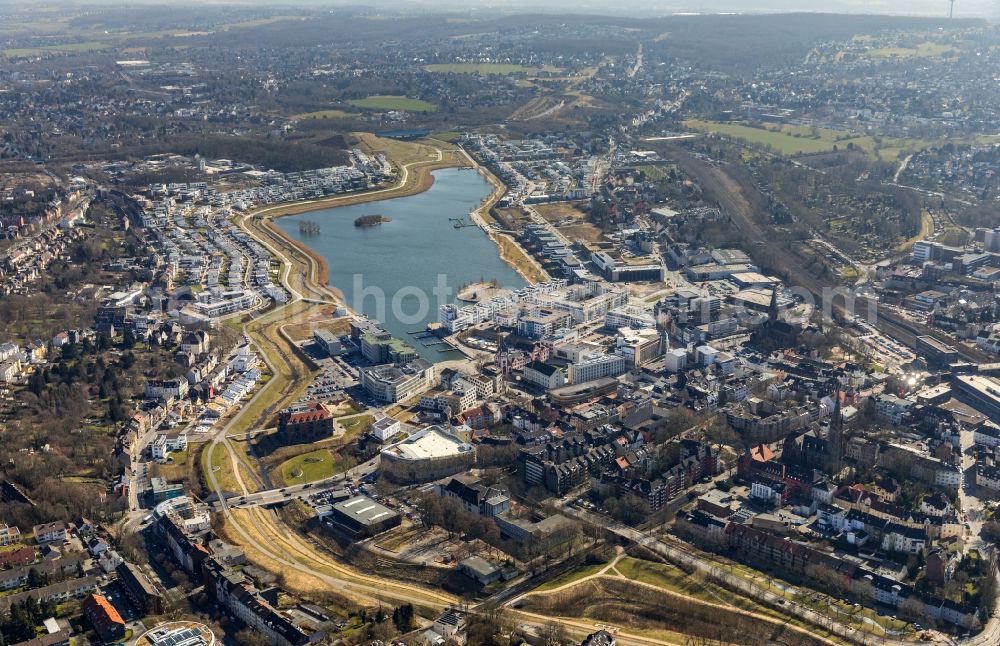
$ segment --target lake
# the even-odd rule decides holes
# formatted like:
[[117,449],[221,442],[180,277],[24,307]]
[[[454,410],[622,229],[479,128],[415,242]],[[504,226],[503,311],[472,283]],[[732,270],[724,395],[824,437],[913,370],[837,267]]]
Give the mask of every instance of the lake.
[[[343,207],[320,210],[275,220],[276,224],[293,239],[300,241],[325,258],[328,263],[330,284],[343,292],[347,304],[354,310],[381,321],[393,335],[410,343],[428,360],[437,361],[455,358],[455,351],[439,352],[437,346],[425,347],[409,333],[424,330],[428,323],[436,321],[439,304],[452,303],[461,285],[495,278],[503,287],[518,288],[526,284],[523,278],[500,257],[496,246],[479,226],[455,227],[452,218],[462,218],[468,224],[468,214],[490,194],[492,187],[482,176],[472,170],[444,169],[433,172],[435,182],[427,191],[409,196]],[[366,228],[354,226],[354,219],[367,215],[380,215],[392,218],[390,222]],[[300,222],[314,222],[320,226],[319,234],[301,233],[299,227]]]

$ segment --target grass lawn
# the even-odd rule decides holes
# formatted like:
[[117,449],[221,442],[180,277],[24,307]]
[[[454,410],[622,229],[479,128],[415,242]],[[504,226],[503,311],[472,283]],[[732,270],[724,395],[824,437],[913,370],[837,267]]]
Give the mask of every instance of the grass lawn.
[[441,132],[435,132],[430,135],[430,138],[439,140],[444,142],[449,143],[453,142],[459,138],[460,133],[455,131],[443,131]]
[[529,283],[534,284],[545,281],[546,277],[514,241],[507,236],[503,235],[498,235],[494,237],[498,241],[502,257],[508,262],[521,271],[525,278]]
[[89,52],[104,49],[110,46],[106,43],[94,41],[27,48],[13,48],[4,50],[4,55],[10,57],[27,56],[31,56],[49,53],[78,53]]
[[840,268],[840,275],[843,280],[849,283],[855,283],[859,277],[859,271],[852,266],[848,265]]
[[345,434],[342,439],[346,441],[352,440],[358,436],[368,428],[374,420],[373,416],[369,414],[363,414],[352,417],[337,419],[338,423],[345,429]]
[[701,584],[678,568],[666,564],[625,557],[614,568],[625,577],[629,579],[645,583],[707,601],[718,603],[718,599],[704,593]]
[[169,457],[172,461],[173,464],[178,464],[178,465],[186,463],[188,458],[188,453],[187,449],[182,451],[176,451],[169,453]]
[[885,616],[879,616],[876,611],[870,608],[856,608],[840,600],[804,587],[800,587],[758,571],[740,563],[729,563],[726,567],[734,574],[787,599],[798,603],[824,615],[840,620],[855,616],[853,623],[860,625],[862,622],[877,635],[881,635],[886,629],[899,633],[908,633],[913,631],[913,627],[904,621]]
[[[375,152],[381,152],[387,155],[393,163],[399,166],[420,162],[433,162],[436,158],[435,147],[442,148],[448,144],[442,142],[433,146],[415,142],[402,141],[379,137],[371,133],[352,133],[357,137],[362,148]],[[367,200],[364,195],[360,195],[359,198]],[[410,175],[416,177],[415,172]]]
[[418,99],[395,95],[376,95],[362,99],[349,101],[350,104],[356,107],[374,110],[397,110],[415,112],[431,112],[436,111],[436,106],[432,103]]
[[820,134],[819,138],[811,138],[807,136],[794,137],[792,133],[753,127],[740,124],[695,120],[685,120],[684,125],[690,128],[709,132],[743,140],[749,143],[764,146],[768,146],[781,155],[809,154],[832,151],[834,143],[840,148],[845,148],[850,140],[836,142]]
[[875,48],[867,51],[866,56],[874,58],[897,58],[901,59],[914,58],[925,58],[940,57],[955,51],[953,46],[927,42],[923,42],[912,48],[904,47],[897,47]]
[[240,490],[230,462],[227,458],[225,448],[221,445],[215,445],[213,450],[211,444],[205,444],[202,452],[201,463],[203,473],[206,484],[212,483],[207,473],[213,472],[221,488],[225,491],[235,493]]
[[[692,119],[684,121],[684,125],[689,128],[742,140],[751,144],[769,147],[777,154],[785,156],[831,152],[836,145],[839,150],[846,150],[851,143],[857,149],[865,151],[870,159],[876,160],[876,140],[870,135],[852,136],[851,132],[822,128],[813,129],[809,127],[777,124],[765,124],[763,128],[740,124]],[[885,162],[895,160],[905,152],[923,150],[950,142],[957,145],[972,143],[985,144],[998,142],[997,135],[980,135],[972,138],[939,139],[905,138],[883,137],[878,152],[878,158]]]
[[356,113],[350,113],[343,110],[333,109],[325,110],[299,114],[294,117],[295,119],[308,120],[337,119],[357,116]]
[[653,165],[647,165],[638,166],[638,170],[642,171],[650,181],[659,181],[667,177],[666,172],[660,167]]
[[813,630],[816,628],[804,622],[784,614],[777,610],[760,605],[756,601],[704,580],[701,576],[689,575],[679,568],[667,564],[632,558],[623,558],[614,568],[625,578],[647,584],[709,603],[727,605],[744,610],[767,615],[805,629]]
[[581,566],[563,575],[545,583],[537,587],[535,591],[544,591],[554,589],[598,573],[608,564],[605,562]]
[[520,72],[532,72],[536,70],[515,64],[479,63],[451,63],[449,64],[436,64],[426,65],[425,69],[430,72],[449,73],[477,74],[482,75],[507,75]]
[[244,324],[251,320],[248,315],[242,315],[242,316],[226,318],[223,322],[223,325],[237,332],[242,333]]
[[293,485],[316,481],[333,476],[336,472],[337,460],[329,449],[321,449],[302,454],[288,460],[281,465],[280,472],[285,485]]

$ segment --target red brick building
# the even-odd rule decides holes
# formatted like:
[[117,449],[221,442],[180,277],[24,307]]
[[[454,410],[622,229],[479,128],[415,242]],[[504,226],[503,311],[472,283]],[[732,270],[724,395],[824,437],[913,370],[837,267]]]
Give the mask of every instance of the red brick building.
[[319,402],[310,402],[292,406],[283,410],[279,413],[277,437],[283,444],[310,443],[331,436],[333,432],[333,420],[330,410],[323,404]]

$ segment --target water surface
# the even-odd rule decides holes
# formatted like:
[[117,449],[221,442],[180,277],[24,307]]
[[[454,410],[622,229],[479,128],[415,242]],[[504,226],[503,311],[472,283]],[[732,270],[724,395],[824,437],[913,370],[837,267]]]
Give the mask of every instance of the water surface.
[[[455,228],[453,219],[460,218],[469,223],[468,213],[490,194],[491,186],[482,176],[472,170],[444,169],[433,172],[434,184],[426,192],[399,198],[323,210],[277,219],[276,224],[291,237],[310,247],[328,261],[330,284],[342,291],[348,304],[355,310],[382,321],[390,332],[412,344],[427,360],[438,361],[454,358],[457,353],[437,351],[441,346],[424,346],[409,333],[425,329],[427,323],[437,320],[437,309],[440,304],[452,302],[461,285],[481,280],[497,279],[504,287],[518,288],[525,285],[523,278],[499,257],[497,247],[478,226]],[[375,214],[390,217],[392,221],[370,228],[354,227],[354,220],[361,216]],[[299,222],[317,222],[321,231],[314,235],[299,232]],[[440,283],[450,291],[441,299],[433,291]]]

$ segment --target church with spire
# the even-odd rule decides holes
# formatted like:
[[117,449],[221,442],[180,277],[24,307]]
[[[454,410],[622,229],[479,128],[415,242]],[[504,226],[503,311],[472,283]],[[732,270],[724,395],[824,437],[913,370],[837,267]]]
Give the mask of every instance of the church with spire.
[[827,470],[834,475],[842,469],[846,446],[846,440],[844,434],[842,410],[841,409],[841,392],[839,388],[834,395],[834,407],[831,418],[827,438],[828,460]]
[[791,433],[784,441],[781,461],[790,466],[818,469],[830,474],[838,474],[843,467],[847,441],[844,428],[841,407],[841,392],[839,388],[833,395],[833,411],[826,431],[819,423],[814,423],[806,430]]
[[801,331],[800,325],[790,323],[781,318],[781,311],[778,300],[778,289],[774,286],[771,293],[771,298],[768,310],[768,319],[754,334],[753,340],[755,345],[763,349],[777,349],[794,347]]

